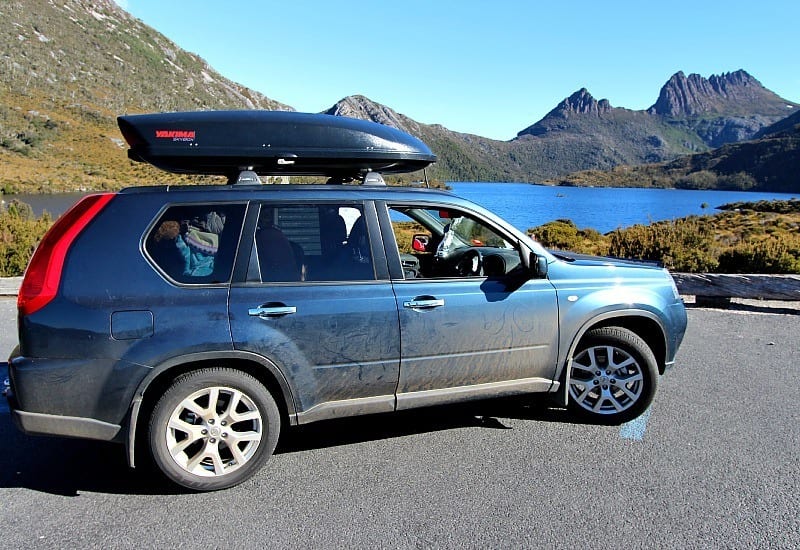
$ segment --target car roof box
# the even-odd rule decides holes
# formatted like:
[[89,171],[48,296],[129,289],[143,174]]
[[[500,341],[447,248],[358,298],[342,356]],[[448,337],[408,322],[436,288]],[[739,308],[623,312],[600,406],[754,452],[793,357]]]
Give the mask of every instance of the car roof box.
[[260,175],[316,175],[346,177],[359,177],[368,172],[399,173],[420,170],[435,161],[436,157],[422,141],[400,130],[373,122],[339,116],[277,111],[248,110],[244,111],[205,111],[118,116],[119,127],[130,148],[127,155],[134,161],[146,162],[169,172],[234,176],[243,170],[251,170]]

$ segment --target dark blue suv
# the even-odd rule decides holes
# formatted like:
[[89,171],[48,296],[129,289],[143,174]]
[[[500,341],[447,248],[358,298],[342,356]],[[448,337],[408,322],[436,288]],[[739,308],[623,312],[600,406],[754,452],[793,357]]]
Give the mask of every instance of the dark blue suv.
[[[659,267],[626,261],[553,254],[486,210],[445,191],[385,186],[380,174],[416,170],[436,159],[423,143],[394,129],[353,119],[293,113],[236,112],[142,115],[119,118],[132,157],[172,171],[227,175],[230,185],[141,187],[86,197],[57,221],[31,259],[19,296],[19,344],[9,361],[9,401],[15,422],[26,432],[113,441],[125,444],[133,466],[137,449],[146,449],[169,479],[197,491],[230,487],[253,475],[272,454],[282,427],[327,419],[514,394],[549,393],[585,416],[617,423],[639,416],[652,401],[659,375],[672,364],[686,326],[686,313],[669,273]],[[328,185],[259,185],[260,178],[283,179],[299,175],[325,175]]]

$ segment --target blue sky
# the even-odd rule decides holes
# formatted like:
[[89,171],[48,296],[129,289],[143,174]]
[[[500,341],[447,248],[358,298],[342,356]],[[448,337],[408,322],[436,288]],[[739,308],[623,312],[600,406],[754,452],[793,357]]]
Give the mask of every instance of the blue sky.
[[347,95],[362,94],[422,123],[441,124],[452,130],[505,140],[543,117],[565,97],[585,86],[596,99],[608,99],[614,107],[645,109],[654,103],[661,87],[677,70],[709,76],[743,68],[783,98],[800,103],[800,0],[672,0],[665,2],[610,0],[605,2],[530,0],[404,0],[400,2],[363,1],[283,0],[116,0],[126,10],[182,47],[203,57],[222,75],[302,111],[320,112]]

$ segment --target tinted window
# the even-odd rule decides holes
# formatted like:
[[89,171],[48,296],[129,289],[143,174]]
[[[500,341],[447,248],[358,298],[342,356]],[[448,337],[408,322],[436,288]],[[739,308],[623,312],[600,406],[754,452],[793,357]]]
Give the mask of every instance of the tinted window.
[[366,221],[360,207],[349,205],[318,204],[314,205],[262,205],[255,236],[255,253],[257,257],[251,263],[251,270],[257,268],[260,274],[256,279],[267,282],[318,281],[375,280]]
[[229,282],[245,209],[245,205],[195,204],[169,207],[161,216],[146,239],[145,246],[147,253],[154,263],[170,278],[176,282],[190,284],[211,284]]

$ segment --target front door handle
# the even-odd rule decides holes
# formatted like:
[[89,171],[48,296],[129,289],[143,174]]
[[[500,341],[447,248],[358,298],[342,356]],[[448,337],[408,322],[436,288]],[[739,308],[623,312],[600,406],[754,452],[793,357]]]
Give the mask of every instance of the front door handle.
[[404,308],[424,310],[445,306],[445,301],[442,299],[438,299],[431,297],[419,297],[403,303]]
[[284,306],[286,305],[274,306],[267,305],[254,308],[248,310],[248,315],[263,318],[267,318],[278,317],[290,314],[293,314],[297,312],[297,308],[293,306]]

